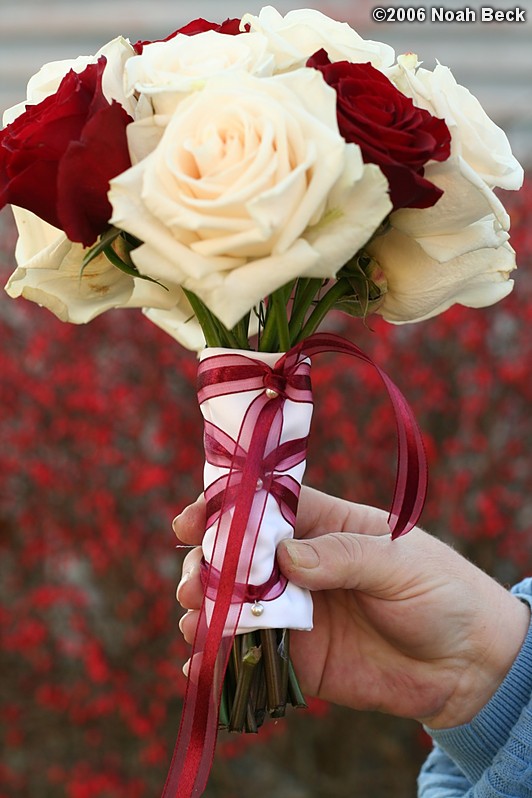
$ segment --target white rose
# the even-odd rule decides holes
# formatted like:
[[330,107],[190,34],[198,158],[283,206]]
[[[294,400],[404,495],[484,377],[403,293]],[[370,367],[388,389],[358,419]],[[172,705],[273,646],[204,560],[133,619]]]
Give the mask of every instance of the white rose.
[[122,37],[118,37],[105,45],[93,56],[81,56],[75,59],[51,62],[44,65],[28,82],[26,100],[6,110],[3,116],[3,122],[4,126],[11,123],[25,111],[27,104],[38,104],[47,97],[55,94],[61,82],[71,69],[79,74],[90,64],[96,63],[102,55],[106,57],[107,62],[102,79],[102,88],[104,95],[109,102],[115,100],[121,104],[129,114],[133,117],[136,101],[132,98],[126,98],[123,83],[124,68],[128,59],[135,55],[135,51],[128,41]]
[[461,157],[489,186],[513,190],[520,188],[523,181],[523,169],[513,155],[507,136],[488,116],[477,99],[464,87],[458,84],[448,68],[439,64],[431,71],[418,67],[417,57],[411,55],[399,57],[397,66],[387,71],[387,75],[404,94],[412,99],[416,105],[445,120],[452,135],[452,154]]
[[444,191],[443,195],[434,206],[426,209],[402,209],[393,213],[390,219],[392,226],[417,241],[419,245],[430,257],[443,262],[475,250],[498,247],[508,240],[509,217],[501,202],[494,193],[463,159],[453,156],[443,163],[429,163],[425,170],[425,177]]
[[49,309],[61,320],[78,324],[87,322],[109,309],[120,307],[142,307],[171,308],[180,303],[184,313],[191,313],[190,308],[179,288],[174,287],[169,291],[154,283],[127,275],[110,264],[104,255],[98,256],[82,270],[82,263],[87,251],[81,245],[70,242],[63,232],[50,225],[28,211],[13,206],[13,211],[19,234],[15,253],[18,267],[9,279],[5,289],[11,297],[23,297]]
[[396,323],[421,321],[442,313],[456,303],[471,307],[484,307],[495,303],[509,294],[513,287],[513,282],[508,276],[515,267],[515,253],[507,242],[496,248],[479,248],[443,262],[430,258],[415,240],[396,230],[375,239],[367,250],[378,261],[387,279],[387,292],[377,312],[388,321]]
[[275,56],[277,71],[285,71],[305,66],[307,59],[321,48],[326,50],[331,61],[347,60],[354,63],[362,63],[369,62],[377,68],[385,68],[394,63],[395,55],[393,48],[383,43],[365,40],[346,23],[342,23],[332,19],[317,10],[305,9],[289,11],[284,17],[271,6],[265,6],[258,15],[244,14],[241,23],[241,30],[246,25],[250,25],[252,31],[257,31],[268,37],[270,50]]
[[[390,209],[386,180],[375,165],[363,165],[358,146],[346,143],[339,133],[336,118],[336,95],[316,70],[304,69],[281,76],[260,79],[245,73],[209,81],[203,90],[192,94],[180,104],[153,153],[111,181],[109,198],[114,210],[111,222],[145,242],[131,254],[139,271],[170,285],[177,283],[197,294],[227,327],[231,327],[262,298],[290,280],[303,276],[332,276],[358,248],[364,245]],[[135,138],[135,124],[130,126],[131,137]]]
[[[179,34],[169,41],[152,43],[144,47],[142,54],[131,58],[125,66],[126,92],[131,95],[135,92],[150,99],[153,110],[156,114],[171,114],[179,101],[192,91],[202,87],[206,80],[226,72],[244,71],[259,76],[269,76],[273,73],[274,59],[267,49],[268,40],[259,33],[233,36],[207,31],[193,36]],[[147,113],[146,103],[141,99],[142,116]]]
[[514,287],[508,275],[515,267],[515,255],[508,243],[509,218],[503,206],[493,192],[462,158],[452,156],[444,163],[431,163],[426,167],[425,176],[444,191],[443,195],[434,206],[426,209],[402,209],[390,215],[391,232],[374,240],[367,249],[379,263],[386,277],[388,290],[378,312],[391,322],[419,321],[441,313],[455,303],[476,307],[488,306],[505,297]]

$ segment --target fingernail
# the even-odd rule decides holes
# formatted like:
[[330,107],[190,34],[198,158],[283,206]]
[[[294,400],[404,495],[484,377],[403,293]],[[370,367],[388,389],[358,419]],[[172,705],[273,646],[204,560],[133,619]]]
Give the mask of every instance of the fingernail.
[[172,527],[175,532],[175,526],[176,524],[179,520],[182,514],[182,513],[177,514],[172,521]]
[[309,569],[316,568],[320,562],[319,557],[312,545],[308,543],[300,541],[294,541],[293,540],[285,542],[285,548],[294,566],[301,568]]
[[190,666],[190,660],[189,660],[183,665],[182,669],[183,673],[186,676],[184,677],[188,677],[189,670]]

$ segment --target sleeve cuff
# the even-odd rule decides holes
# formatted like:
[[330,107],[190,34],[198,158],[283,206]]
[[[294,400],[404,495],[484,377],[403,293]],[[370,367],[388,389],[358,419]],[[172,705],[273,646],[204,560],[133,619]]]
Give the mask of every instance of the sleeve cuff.
[[[455,762],[471,783],[475,784],[490,765],[498,752],[506,743],[525,706],[530,702],[532,691],[532,618],[529,630],[522,647],[512,667],[497,691],[485,707],[474,717],[470,723],[447,729],[426,729],[436,743]],[[516,586],[511,592],[532,606],[532,578]]]

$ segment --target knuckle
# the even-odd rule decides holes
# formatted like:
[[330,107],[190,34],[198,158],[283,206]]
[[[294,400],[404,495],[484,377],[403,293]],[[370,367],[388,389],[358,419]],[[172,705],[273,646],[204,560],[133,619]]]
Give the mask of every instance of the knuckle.
[[356,588],[357,574],[363,570],[364,552],[363,547],[359,538],[356,534],[350,533],[335,533],[334,538],[336,542],[339,571],[339,575],[342,581],[342,588]]
[[199,546],[188,552],[183,561],[182,570],[183,574],[194,570],[198,567],[203,555],[202,548]]

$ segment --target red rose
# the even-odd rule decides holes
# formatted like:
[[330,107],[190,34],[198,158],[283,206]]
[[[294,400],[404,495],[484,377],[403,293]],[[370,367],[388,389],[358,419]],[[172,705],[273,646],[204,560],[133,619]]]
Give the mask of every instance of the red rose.
[[[222,24],[210,22],[201,18],[198,18],[170,34],[164,39],[156,41],[168,41],[174,38],[179,34],[189,35],[190,36],[211,30],[222,34],[231,35],[238,35],[242,32],[239,27],[241,20],[237,18],[227,19]],[[140,55],[146,45],[154,43],[150,41],[138,41],[133,46],[136,53]],[[249,31],[249,25],[247,25],[245,32]]]
[[337,116],[340,131],[345,140],[360,145],[364,162],[377,164],[389,181],[391,199],[395,210],[403,207],[424,208],[434,205],[442,194],[441,190],[424,178],[424,165],[430,160],[444,161],[449,157],[451,136],[444,120],[434,117],[427,111],[416,107],[410,99],[397,90],[387,77],[368,63],[354,64],[344,61],[331,64],[325,50],[321,50],[308,59],[307,66],[316,68],[321,72],[326,82],[337,91]]
[[0,132],[0,209],[9,203],[29,210],[45,221],[64,231],[70,240],[90,247],[107,228],[112,211],[107,195],[110,179],[131,166],[126,137],[126,127],[132,120],[118,102],[109,103],[103,94],[101,81],[107,59],[102,56],[97,63],[89,65],[79,75],[72,70],[64,77],[56,93],[36,105],[27,105],[26,111]]

